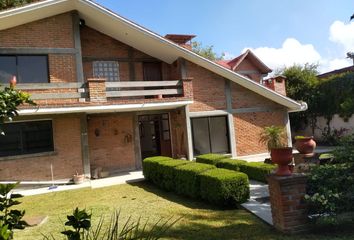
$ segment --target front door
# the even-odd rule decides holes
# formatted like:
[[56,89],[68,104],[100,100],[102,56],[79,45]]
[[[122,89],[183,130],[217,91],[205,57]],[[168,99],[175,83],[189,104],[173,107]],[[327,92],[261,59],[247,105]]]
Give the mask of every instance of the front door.
[[171,145],[170,136],[169,121],[168,114],[156,114],[152,115],[145,115],[139,116],[139,131],[140,137],[141,153],[142,159],[153,156],[160,156],[158,155],[167,156],[171,156]]

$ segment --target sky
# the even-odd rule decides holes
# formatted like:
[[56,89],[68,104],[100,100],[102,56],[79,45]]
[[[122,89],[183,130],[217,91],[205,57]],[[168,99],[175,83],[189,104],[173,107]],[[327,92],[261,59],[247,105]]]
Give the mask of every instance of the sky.
[[319,73],[340,68],[354,64],[351,60],[346,58],[346,53],[354,50],[354,20],[350,23],[349,18],[354,12],[354,5],[352,1],[346,0],[128,0],[96,0],[97,2],[119,14],[163,36],[168,33],[181,34],[193,34],[198,36],[193,40],[200,42],[204,45],[212,45],[218,54],[225,53],[225,58],[230,59],[250,48],[256,55],[272,69],[277,69],[295,64],[315,63],[319,65]]

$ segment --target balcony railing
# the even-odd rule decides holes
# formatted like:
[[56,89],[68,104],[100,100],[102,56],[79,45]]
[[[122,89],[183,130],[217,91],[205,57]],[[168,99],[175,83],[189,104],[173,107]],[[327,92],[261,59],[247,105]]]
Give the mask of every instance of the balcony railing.
[[113,82],[105,82],[106,90],[106,97],[110,98],[115,97],[132,97],[147,96],[170,95],[179,95],[183,93],[182,85],[182,81],[178,80],[170,80],[166,81],[135,81]]
[[36,100],[62,99],[84,99],[88,97],[88,95],[85,90],[83,83],[74,82],[70,83],[31,83],[17,84],[16,89],[25,91],[31,94],[31,99]]

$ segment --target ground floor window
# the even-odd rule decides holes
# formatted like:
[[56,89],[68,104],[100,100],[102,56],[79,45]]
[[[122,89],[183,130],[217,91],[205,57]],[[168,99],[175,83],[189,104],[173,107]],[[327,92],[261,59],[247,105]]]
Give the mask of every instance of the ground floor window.
[[191,119],[192,126],[193,146],[194,155],[197,156],[201,154],[210,153],[229,153],[230,151],[229,137],[228,124],[227,116],[215,116],[211,117],[200,117]]
[[29,121],[23,122],[7,123],[1,126],[5,133],[5,135],[0,135],[0,157],[36,153],[53,151],[54,149],[53,139],[52,122],[51,120],[44,120],[42,121]]

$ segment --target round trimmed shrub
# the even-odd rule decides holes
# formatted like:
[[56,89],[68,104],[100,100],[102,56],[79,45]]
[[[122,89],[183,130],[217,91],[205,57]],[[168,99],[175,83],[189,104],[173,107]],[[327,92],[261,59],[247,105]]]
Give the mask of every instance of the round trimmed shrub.
[[221,206],[235,206],[242,203],[246,202],[248,199],[250,194],[249,185],[249,181],[247,175],[243,173],[225,169],[221,169],[219,168],[206,171],[200,174],[200,180],[201,198],[213,204]]

